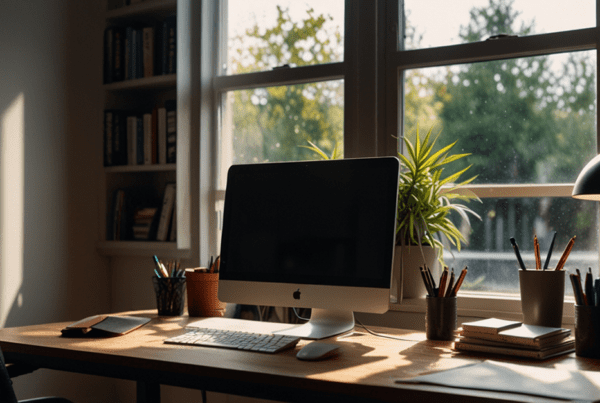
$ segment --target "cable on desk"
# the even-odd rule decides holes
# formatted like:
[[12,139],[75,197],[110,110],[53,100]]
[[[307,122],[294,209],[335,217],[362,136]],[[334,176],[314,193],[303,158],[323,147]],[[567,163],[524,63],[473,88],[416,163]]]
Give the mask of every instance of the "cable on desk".
[[359,326],[366,330],[369,333],[375,336],[379,337],[386,338],[403,341],[416,342],[416,340],[412,340],[396,336],[380,333],[375,332],[371,330],[368,328],[357,319],[355,317],[355,320]]
[[[359,326],[371,334],[378,337],[386,338],[403,341],[409,341],[413,342],[416,340],[411,340],[391,335],[379,333],[373,331],[368,328],[357,319],[355,317],[355,320]],[[308,318],[304,318],[299,315],[296,308],[294,306],[293,311],[298,318],[298,319],[306,321],[310,320]]]

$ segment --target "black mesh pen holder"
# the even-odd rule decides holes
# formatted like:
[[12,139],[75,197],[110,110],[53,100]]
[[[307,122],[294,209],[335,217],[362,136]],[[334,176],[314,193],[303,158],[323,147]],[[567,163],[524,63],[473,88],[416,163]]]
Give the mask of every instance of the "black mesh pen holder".
[[158,315],[163,316],[178,316],[183,314],[184,309],[186,277],[174,277],[160,278],[154,275],[152,279],[155,292],[158,312]]

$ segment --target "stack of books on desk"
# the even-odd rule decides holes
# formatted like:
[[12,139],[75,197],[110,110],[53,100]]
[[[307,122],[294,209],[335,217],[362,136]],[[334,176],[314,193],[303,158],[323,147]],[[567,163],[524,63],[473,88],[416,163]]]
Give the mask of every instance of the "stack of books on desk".
[[454,344],[455,350],[507,355],[539,359],[543,359],[574,351],[575,342],[570,329],[528,325],[518,322],[491,318],[472,322],[464,323]]

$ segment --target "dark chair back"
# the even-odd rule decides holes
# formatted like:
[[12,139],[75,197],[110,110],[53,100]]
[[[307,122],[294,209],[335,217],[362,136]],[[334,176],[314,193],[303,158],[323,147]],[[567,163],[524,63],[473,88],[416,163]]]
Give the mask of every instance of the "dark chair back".
[[14,392],[11,379],[6,368],[5,362],[1,349],[0,351],[0,402],[7,403],[18,403],[16,396]]

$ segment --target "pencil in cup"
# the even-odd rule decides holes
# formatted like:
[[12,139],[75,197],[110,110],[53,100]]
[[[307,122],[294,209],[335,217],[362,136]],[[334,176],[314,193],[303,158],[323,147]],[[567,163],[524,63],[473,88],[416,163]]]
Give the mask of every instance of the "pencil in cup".
[[457,293],[461,286],[468,271],[467,266],[462,270],[455,282],[454,280],[454,273],[453,268],[448,280],[448,268],[445,266],[439,281],[439,287],[436,287],[436,285],[430,270],[427,266],[423,267],[420,267],[421,274],[427,293],[428,297],[456,297]]
[[555,270],[562,270],[573,247],[574,243],[576,239],[576,236],[573,236],[568,243],[563,253],[556,266]]

